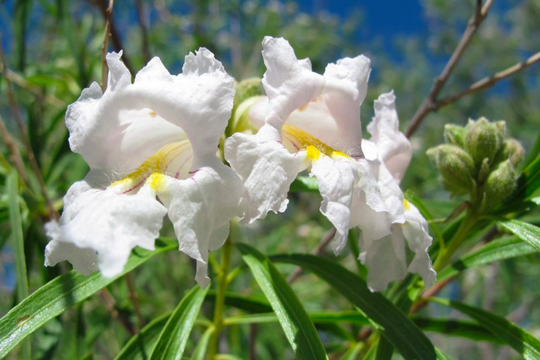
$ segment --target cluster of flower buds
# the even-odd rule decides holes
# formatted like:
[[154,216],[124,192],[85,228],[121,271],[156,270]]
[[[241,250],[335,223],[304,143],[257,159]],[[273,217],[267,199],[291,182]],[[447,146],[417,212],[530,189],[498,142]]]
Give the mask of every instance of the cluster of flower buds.
[[444,135],[446,143],[437,147],[429,149],[427,153],[438,169],[441,183],[445,189],[456,196],[470,194],[471,202],[482,210],[490,208],[508,197],[515,188],[517,178],[516,167],[523,160],[524,150],[520,143],[514,139],[507,139],[506,130],[506,125],[504,121],[490,122],[484,117],[476,121],[470,120],[468,125],[464,127],[451,124],[446,124]]

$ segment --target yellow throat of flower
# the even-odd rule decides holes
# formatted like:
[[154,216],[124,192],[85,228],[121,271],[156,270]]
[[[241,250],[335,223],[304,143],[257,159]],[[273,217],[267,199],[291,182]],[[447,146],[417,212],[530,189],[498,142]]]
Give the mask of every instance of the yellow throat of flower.
[[[144,185],[148,185],[156,191],[161,187],[166,175],[178,178],[182,168],[191,157],[182,157],[181,155],[186,153],[190,146],[188,139],[183,141],[167,144],[161,148],[149,158],[145,161],[134,171],[129,174],[124,178],[111,184],[108,188],[118,187],[124,194],[138,189]],[[178,168],[178,164],[173,164],[179,159],[184,163]]]
[[307,157],[311,160],[318,160],[323,154],[334,159],[341,158],[349,158],[349,156],[342,152],[335,150],[318,139],[296,127],[291,125],[285,124],[282,129],[284,136],[300,150],[305,149],[307,152]]

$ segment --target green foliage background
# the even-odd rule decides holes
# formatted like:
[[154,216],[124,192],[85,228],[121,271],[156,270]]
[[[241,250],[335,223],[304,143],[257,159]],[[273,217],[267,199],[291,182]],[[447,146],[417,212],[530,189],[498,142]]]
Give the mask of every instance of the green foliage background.
[[[315,71],[322,72],[328,62],[362,53],[371,58],[373,70],[367,99],[361,108],[364,127],[373,114],[372,101],[383,92],[394,89],[403,130],[425,97],[435,76],[440,72],[454,48],[473,10],[473,0],[423,1],[424,12],[429,24],[429,33],[392,39],[396,54],[387,54],[379,38],[360,44],[355,34],[363,25],[361,12],[352,14],[345,21],[328,13],[304,14],[294,2],[260,1],[138,1],[117,1],[114,5],[111,50],[124,50],[124,60],[135,74],[151,56],[159,56],[172,73],[180,72],[184,55],[202,46],[209,48],[237,80],[264,74],[260,43],[265,35],[282,36],[290,41],[299,58],[310,57]],[[104,0],[82,1],[15,0],[2,2],[0,20],[8,66],[19,109],[27,124],[29,138],[55,207],[61,211],[62,197],[73,182],[83,178],[88,169],[81,157],[70,152],[63,120],[66,106],[76,100],[82,89],[101,78],[101,49],[104,33]],[[425,150],[442,142],[444,123],[465,124],[468,118],[486,117],[492,120],[506,120],[510,134],[530,150],[540,129],[540,66],[534,66],[489,90],[471,96],[428,116],[412,139],[415,155],[402,185],[421,198],[435,218],[446,217],[459,202],[442,191],[434,167],[429,166]],[[440,296],[467,303],[506,317],[537,336],[540,332],[539,286],[540,256],[530,254],[474,268],[463,273],[441,292]],[[539,50],[540,22],[540,2],[509,0],[495,4],[442,94],[456,93],[478,80],[510,66]],[[32,359],[111,359],[119,353],[131,336],[105,306],[103,297],[95,295],[48,322],[31,337]],[[319,212],[320,196],[316,193],[294,193],[285,215],[273,215],[239,231],[239,241],[250,244],[264,254],[310,253],[330,229],[330,224]],[[174,250],[155,256],[131,273],[145,323],[175,309],[183,295],[194,286],[194,271],[188,257]],[[43,267],[43,250],[48,240],[42,231],[48,213],[35,178],[29,170],[30,187],[18,187],[24,238],[24,253],[30,293],[68,269],[68,263],[52,268]],[[249,334],[256,330],[256,359],[289,359],[295,357],[277,322],[265,322],[254,327],[244,323],[225,327],[224,333],[227,340],[224,350],[243,359],[249,358]],[[519,359],[519,355],[499,341],[473,341],[465,336],[455,337],[447,326],[441,330],[426,333],[437,347],[454,358],[469,359]],[[334,289],[307,272],[292,287],[308,313],[320,311],[353,311],[354,307]],[[4,270],[15,263],[14,232],[10,223],[7,179],[14,166],[3,142],[0,146],[0,238],[1,260]],[[350,341],[343,333],[358,334],[363,326],[355,322],[318,327],[319,335],[329,354],[344,354]],[[115,300],[115,310],[138,328],[142,326],[136,317],[125,280],[118,280],[107,287]],[[267,301],[245,266],[231,284],[230,291]],[[6,93],[6,80],[0,81],[0,112],[11,134],[18,134]],[[423,317],[463,319],[462,315],[448,307],[431,304],[418,314]],[[0,297],[0,316],[4,314],[23,299],[12,288],[4,287]],[[203,316],[196,320],[185,354],[193,354],[204,330]],[[337,259],[330,253],[323,255],[352,269],[356,266],[351,250],[347,249]],[[215,295],[211,289],[202,306],[202,315],[211,319]],[[540,217],[538,211],[533,209],[522,220],[539,225]],[[19,359],[25,357],[24,346],[19,346],[6,358]],[[278,263],[277,269],[286,276],[296,268],[292,265]],[[233,317],[245,314],[246,310],[229,307],[226,315]],[[233,266],[241,266],[240,252],[235,251],[232,260]],[[162,236],[173,236],[171,225],[162,230]],[[473,237],[464,247],[471,248],[476,242]]]

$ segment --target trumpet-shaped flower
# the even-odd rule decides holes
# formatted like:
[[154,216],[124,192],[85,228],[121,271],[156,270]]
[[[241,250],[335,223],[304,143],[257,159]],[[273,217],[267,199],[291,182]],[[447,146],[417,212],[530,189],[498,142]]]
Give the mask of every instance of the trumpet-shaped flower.
[[[369,267],[368,282],[371,289],[377,291],[384,290],[389,282],[403,279],[407,272],[417,273],[423,278],[426,289],[434,283],[436,274],[432,267],[431,261],[427,251],[433,240],[428,233],[428,226],[426,221],[415,206],[405,200],[399,184],[410,162],[412,155],[411,145],[408,140],[399,130],[399,122],[395,106],[395,97],[393,93],[382,94],[375,102],[375,116],[367,129],[372,135],[371,140],[363,140],[362,145],[363,151],[378,181],[382,196],[390,212],[390,219],[392,223],[391,234],[381,239],[371,238],[367,232],[362,234],[362,250],[361,259]],[[407,250],[414,252],[411,262],[407,262]]]
[[186,56],[182,74],[173,77],[156,57],[137,73],[133,84],[130,72],[120,60],[121,54],[112,53],[107,55],[107,62],[110,70],[107,90],[103,93],[96,82],[84,90],[78,100],[67,108],[66,123],[70,133],[69,141],[72,150],[82,155],[91,169],[85,179],[72,185],[64,199],[64,211],[59,221],[46,224],[47,234],[53,239],[46,247],[45,265],[53,266],[60,261],[69,260],[78,271],[86,274],[98,268],[106,277],[113,277],[121,272],[133,248],[137,246],[147,249],[153,249],[165,215],[172,221],[179,244],[179,249],[197,261],[197,282],[204,287],[208,284],[207,269],[208,251],[219,248],[227,238],[230,220],[237,215],[241,215],[240,204],[243,188],[239,177],[216,157],[218,143],[230,116],[234,94],[233,81],[210,51],[203,48],[196,53]]
[[310,176],[316,176],[323,199],[320,210],[337,229],[333,244],[334,251],[339,251],[344,245],[349,229],[358,225],[374,240],[390,234],[390,224],[386,204],[381,196],[376,178],[372,174],[368,162],[364,159],[361,146],[362,134],[360,119],[360,106],[366,95],[371,62],[364,56],[340,59],[336,64],[329,64],[323,75],[312,72],[309,59],[298,60],[292,48],[286,40],[266,37],[263,42],[263,56],[267,69],[262,81],[267,96],[251,107],[250,116],[253,123],[260,130],[254,135],[237,133],[225,141],[225,157],[244,182],[245,188],[243,203],[246,214],[245,221],[250,222],[265,217],[268,211],[283,212],[288,204],[287,193],[291,183],[302,170],[310,169]]

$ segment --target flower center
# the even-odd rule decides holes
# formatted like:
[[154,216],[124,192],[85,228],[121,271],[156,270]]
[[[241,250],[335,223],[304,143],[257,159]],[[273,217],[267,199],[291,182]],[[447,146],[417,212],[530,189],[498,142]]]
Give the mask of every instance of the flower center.
[[323,154],[334,159],[341,158],[350,158],[349,156],[342,152],[335,150],[310,134],[292,125],[285,124],[283,127],[283,136],[284,144],[288,149],[290,151],[294,153],[305,149],[307,152],[307,157],[312,160],[318,160]]
[[177,141],[164,146],[145,161],[134,171],[122,179],[113,183],[109,187],[124,193],[129,193],[138,191],[143,185],[147,185],[158,191],[164,179],[164,176],[169,176],[178,179],[183,179],[187,178],[190,170],[193,156],[191,145],[189,140]]

